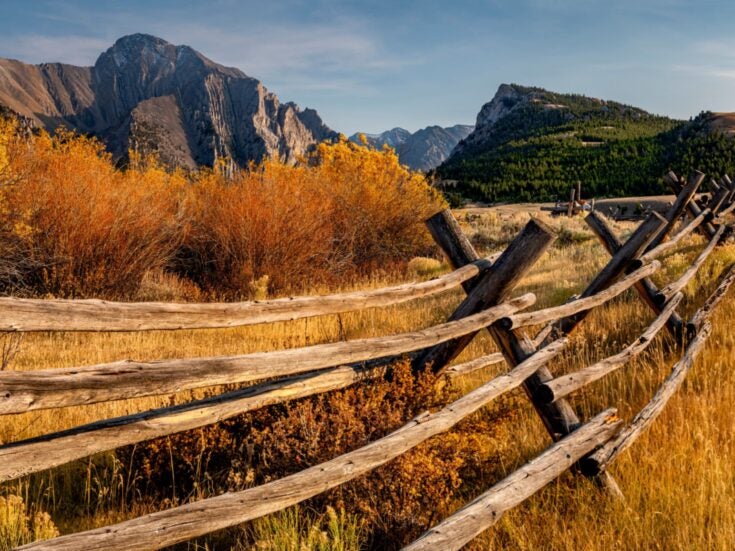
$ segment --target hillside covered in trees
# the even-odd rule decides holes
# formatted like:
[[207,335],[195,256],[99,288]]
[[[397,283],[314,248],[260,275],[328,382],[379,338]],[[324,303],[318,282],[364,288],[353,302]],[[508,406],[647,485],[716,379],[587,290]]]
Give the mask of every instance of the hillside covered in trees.
[[693,120],[685,122],[651,114],[637,108],[614,102],[514,85],[502,85],[494,99],[483,107],[478,115],[476,131],[459,144],[451,156],[435,173],[439,179],[457,181],[451,192],[466,199],[491,202],[504,201],[550,201],[566,197],[571,184],[581,181],[587,194],[597,196],[624,196],[668,193],[661,176],[671,169],[683,175],[695,168],[715,176],[735,172],[735,145],[723,121],[727,116],[703,112]]

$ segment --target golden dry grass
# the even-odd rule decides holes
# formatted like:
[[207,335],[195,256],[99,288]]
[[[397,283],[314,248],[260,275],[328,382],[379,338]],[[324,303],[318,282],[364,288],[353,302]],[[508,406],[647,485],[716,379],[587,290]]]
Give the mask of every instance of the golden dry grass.
[[[611,469],[626,497],[625,504],[609,499],[590,483],[570,475],[544,489],[471,544],[472,549],[731,549],[735,536],[735,440],[731,412],[735,397],[735,340],[728,325],[735,319],[735,301],[730,297],[721,304],[715,318],[715,330],[688,381],[653,426]],[[219,330],[125,334],[28,334],[10,368],[24,370],[89,364],[124,358],[144,359],[238,353],[294,347],[336,340],[402,332],[442,322],[463,295],[459,291],[390,308],[264,326]],[[6,486],[4,491],[23,495],[32,508],[48,510],[63,533],[134,517],[152,508],[130,493],[131,481],[119,480],[119,471],[109,454],[92,462],[82,461]],[[470,474],[451,507],[438,513],[440,519],[543,450],[550,443],[543,427],[521,392],[515,392],[475,415],[456,429],[466,432],[493,422],[493,432],[474,453],[494,468]],[[516,291],[534,291],[539,298],[536,308],[559,303],[582,289],[608,258],[579,219],[551,222],[570,236],[568,247],[552,247]],[[556,375],[575,369],[614,353],[637,336],[653,317],[632,292],[593,312],[574,334],[571,349],[550,366]],[[661,346],[664,334],[637,360],[572,397],[572,403],[584,419],[613,404],[629,420],[652,395],[676,359]],[[164,396],[0,418],[0,441],[9,442],[99,419],[170,403]],[[510,218],[483,214],[476,218],[459,218],[483,253],[501,249],[525,222],[524,214],[511,214]],[[714,288],[721,271],[735,259],[735,246],[720,247],[688,288],[683,310],[689,316]],[[666,261],[667,269],[656,279],[662,284],[683,271],[704,243],[695,236]],[[501,364],[464,378],[458,385],[458,392],[473,388],[505,368]],[[479,336],[457,361],[496,350],[489,337]],[[72,513],[63,506],[70,498],[82,501]],[[175,397],[181,402],[200,392]],[[375,287],[388,282],[375,280]],[[271,524],[278,531],[278,519]]]

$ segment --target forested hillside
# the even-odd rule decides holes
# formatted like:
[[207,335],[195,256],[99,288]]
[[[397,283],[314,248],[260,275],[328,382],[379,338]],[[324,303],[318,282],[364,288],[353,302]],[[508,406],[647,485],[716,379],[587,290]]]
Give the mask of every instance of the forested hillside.
[[705,112],[689,123],[650,114],[631,106],[575,95],[557,94],[540,89],[503,85],[492,102],[485,105],[479,115],[476,132],[458,146],[452,155],[436,172],[440,179],[457,180],[456,193],[467,199],[485,201],[549,201],[566,197],[571,184],[581,180],[586,194],[596,196],[623,196],[668,193],[660,177],[671,168],[684,175],[694,167],[713,175],[730,172],[735,158],[733,142],[722,129],[712,123],[718,116]]

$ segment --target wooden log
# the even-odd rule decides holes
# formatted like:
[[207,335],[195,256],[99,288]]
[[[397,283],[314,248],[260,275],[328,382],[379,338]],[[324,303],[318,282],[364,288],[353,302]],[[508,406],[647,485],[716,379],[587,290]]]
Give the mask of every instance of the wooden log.
[[735,186],[729,176],[726,173],[721,179],[721,184],[728,188],[731,192],[726,201],[727,205],[731,204],[735,198]]
[[[450,317],[450,321],[460,320],[504,300],[519,280],[523,277],[554,239],[554,232],[539,220],[531,219],[520,233],[476,284],[472,290]],[[439,372],[455,358],[469,343],[477,335],[474,331],[430,349],[417,360],[417,370],[429,364],[435,372]],[[449,250],[446,254],[456,254]],[[444,240],[449,240],[449,235]]]
[[680,278],[665,287],[656,295],[655,300],[659,306],[663,305],[669,298],[678,292],[682,291],[698,271],[701,266],[713,251],[718,244],[726,228],[725,226],[721,226],[705,248]]
[[[553,440],[557,440],[578,427],[580,422],[574,411],[566,401],[560,400],[551,404],[542,404],[536,397],[535,392],[541,384],[553,378],[547,367],[541,366],[535,373],[529,376],[522,385]],[[491,326],[490,333],[503,354],[509,367],[521,364],[533,355],[541,344],[540,342],[519,341],[514,332]],[[473,291],[473,295],[486,279],[490,277],[498,265],[502,266],[502,259],[506,256],[506,262],[510,264],[508,258],[517,255],[524,257],[518,250],[524,248],[524,242],[530,240],[525,235],[541,234],[530,241],[540,248],[528,250],[535,256],[540,255],[540,251],[546,248],[551,241],[551,231],[543,226],[537,221],[531,220],[493,267]],[[611,476],[603,476],[594,479],[614,493],[617,485]],[[505,293],[508,289],[501,289],[497,283],[494,287],[487,286],[496,293]],[[459,239],[459,237],[450,233],[446,236],[445,240]],[[543,338],[545,343],[549,342],[542,331],[537,339]],[[530,261],[526,255],[525,262]],[[454,247],[449,251],[458,249]],[[533,261],[526,265],[532,265]]]
[[575,196],[576,201],[580,203],[580,205],[582,200],[581,189],[581,181],[578,180],[576,184],[576,198]]
[[661,263],[654,260],[651,264],[645,265],[621,279],[609,287],[590,296],[569,301],[561,305],[521,314],[515,314],[497,321],[497,325],[509,330],[527,326],[545,323],[592,309],[605,303],[632,287],[641,280],[650,276],[661,268]]
[[495,364],[504,362],[504,358],[502,354],[498,352],[494,353],[491,353],[469,361],[447,367],[445,371],[446,375],[453,379],[459,376],[466,375]]
[[732,181],[728,175],[727,174],[723,174],[721,179],[720,177],[720,185],[725,187],[730,190],[735,190],[735,186],[733,186]]
[[616,410],[612,408],[601,413],[572,433],[556,443],[543,453],[496,484],[489,490],[425,533],[418,539],[402,549],[405,551],[451,551],[458,550],[482,532],[498,522],[504,513],[518,505],[565,472],[577,461],[600,445],[610,440],[620,429],[622,422],[616,415]]
[[630,446],[653,422],[661,412],[667,403],[680,387],[704,346],[711,332],[711,324],[706,320],[701,330],[689,344],[684,355],[674,366],[671,373],[660,387],[652,399],[635,417],[629,426],[622,430],[620,434],[582,462],[581,467],[586,472],[595,473],[605,469],[616,457]]
[[686,209],[687,205],[695,195],[705,177],[704,174],[698,171],[693,171],[690,175],[687,184],[684,186],[671,207],[667,211],[665,215],[666,224],[653,239],[646,248],[646,252],[651,250],[664,241],[671,232],[675,225]]
[[570,217],[573,215],[573,211],[575,202],[575,189],[571,188],[570,194],[570,198],[569,202],[567,206],[567,216]]
[[723,187],[729,190],[730,192],[725,202],[726,205],[729,205],[732,201],[733,193],[735,190],[733,186],[733,182],[727,174],[725,174],[720,178],[719,183],[720,187]]
[[[553,239],[552,231],[537,220],[531,220],[498,260],[482,281],[486,291],[478,285],[453,315],[463,315],[484,300],[497,300],[508,292],[516,282],[496,278],[495,282],[489,280],[498,265],[511,267],[507,273],[512,273],[514,265],[524,273],[548,246]],[[552,378],[551,373],[543,367],[524,383],[524,389],[536,408],[552,438],[555,440],[579,426],[579,420],[569,404],[560,401],[548,406],[541,405],[535,402],[534,389],[543,382]],[[537,345],[524,342],[518,342],[513,332],[491,327],[490,332],[510,366],[518,365],[534,353]],[[449,360],[444,359],[457,354],[466,343],[458,343],[456,349],[432,351],[443,362],[438,364],[429,356],[422,361],[431,361],[440,366]],[[443,247],[445,242],[462,239],[448,227],[447,233],[439,243]],[[476,256],[476,253],[450,259],[453,265],[458,266]],[[461,247],[451,246],[445,251],[450,258]],[[521,274],[515,273],[517,279]]]
[[[651,212],[645,220],[638,227],[629,238],[613,255],[608,263],[588,285],[585,290],[581,293],[580,298],[584,298],[594,295],[609,286],[627,269],[637,269],[641,263],[637,259],[650,242],[667,221],[655,212]],[[559,334],[565,335],[572,331],[574,327],[586,317],[588,311],[583,311],[561,319],[554,325]],[[600,219],[596,213],[590,213],[585,219],[590,225],[590,221]]]
[[499,396],[519,386],[532,373],[558,354],[567,342],[563,339],[542,350],[509,372],[499,376],[438,411],[421,415],[397,430],[363,447],[294,474],[254,488],[225,494],[150,514],[113,525],[30,544],[19,549],[28,550],[64,550],[135,551],[165,547],[257,518],[283,509],[349,481],[387,462],[430,438],[446,431]]
[[[703,212],[704,208],[696,197],[694,197],[687,203],[686,208],[692,219],[696,218]],[[676,174],[671,171],[664,176],[664,180],[677,196],[681,191],[682,187]],[[709,238],[714,236],[716,230],[712,224],[708,222],[706,222],[697,227],[698,231]]]
[[[613,256],[608,263],[598,274],[582,293],[581,298],[593,295],[608,286],[623,273],[648,245],[657,233],[666,222],[659,214],[652,212]],[[593,217],[591,213],[587,218]]]
[[[260,384],[197,401],[104,420],[41,436],[0,446],[0,483],[57,466],[83,457],[152,439],[216,423],[250,411],[291,400],[344,388],[358,382],[382,376],[385,371],[383,364],[369,367],[343,366],[319,372],[311,372]],[[493,353],[450,367],[445,373],[451,380],[504,361],[502,354]]]
[[723,299],[731,285],[735,280],[735,264],[733,262],[725,272],[725,276],[721,280],[716,289],[703,305],[692,317],[687,324],[687,333],[690,339],[694,337],[700,330],[706,320],[710,317],[712,312],[719,302]]
[[582,369],[556,378],[544,384],[539,390],[539,394],[542,399],[549,403],[564,397],[593,382],[598,380],[621,367],[639,355],[647,348],[671,315],[672,315],[683,297],[681,293],[674,295],[661,312],[636,341],[617,354],[606,358]]
[[706,206],[706,208],[710,209],[713,213],[718,213],[722,208],[725,203],[731,192],[729,189],[723,188],[715,194],[714,194]]
[[[431,217],[424,222],[426,226],[435,241],[442,249],[449,259],[451,264],[456,271],[479,260],[479,256],[475,251],[469,240],[461,230],[458,222],[452,214],[450,209],[444,209]],[[466,292],[470,292],[478,279],[463,281],[463,287]],[[459,236],[457,240],[447,240],[446,236],[451,234]]]
[[[735,210],[735,202],[731,202],[731,204],[719,212],[717,218],[714,219],[714,223],[720,224],[724,223],[724,217],[728,214]],[[735,193],[735,191],[732,192]]]
[[721,187],[714,179],[715,178],[709,178],[711,179],[707,182],[709,190],[713,192],[714,193],[718,193],[716,192],[720,191]]
[[448,341],[467,334],[473,334],[496,320],[534,303],[534,294],[527,294],[468,317],[411,333],[324,344],[299,348],[234,356],[158,360],[146,362],[126,361],[82,367],[19,372],[0,371],[0,413],[4,414],[48,408],[87,404],[120,399],[173,393],[189,389],[247,382],[262,379],[289,375],[410,352]]
[[[698,230],[706,237],[711,239],[716,232],[716,228],[712,224],[711,222],[706,221],[697,227]],[[696,205],[693,201],[688,204],[688,208],[692,217],[695,218],[707,209],[698,204]]]
[[[557,441],[580,426],[581,422],[572,408],[566,401],[560,400],[551,404],[543,403],[538,396],[538,389],[546,382],[554,378],[547,367],[542,367],[525,381],[523,387],[553,441]],[[503,354],[508,365],[517,365],[533,355],[540,345],[520,338],[513,332],[497,326],[490,326],[490,333]],[[542,342],[549,342],[548,338]]]
[[342,313],[355,310],[393,305],[447,291],[471,280],[489,267],[493,257],[481,260],[477,259],[448,274],[426,282],[404,284],[381,289],[323,296],[301,297],[252,302],[191,304],[187,303],[127,303],[96,300],[48,300],[9,298],[0,298],[0,331],[135,331],[191,329],[233,327],[298,319],[321,315]]
[[[588,225],[598,237],[605,248],[611,256],[618,254],[623,245],[613,231],[604,218],[594,213],[585,218]],[[636,290],[643,301],[658,315],[662,312],[662,305],[655,299],[660,291],[656,285],[649,279],[644,279],[635,285]],[[673,313],[667,320],[667,328],[677,341],[679,342],[683,334],[683,320],[677,313]],[[659,254],[658,251],[676,239],[678,235],[667,242],[662,243],[657,247],[648,253],[650,255]]]
[[672,237],[668,240],[658,245],[644,254],[640,258],[642,262],[647,263],[674,249],[680,242],[702,223],[706,221],[712,221],[713,217],[712,212],[708,209],[706,209],[688,223]]

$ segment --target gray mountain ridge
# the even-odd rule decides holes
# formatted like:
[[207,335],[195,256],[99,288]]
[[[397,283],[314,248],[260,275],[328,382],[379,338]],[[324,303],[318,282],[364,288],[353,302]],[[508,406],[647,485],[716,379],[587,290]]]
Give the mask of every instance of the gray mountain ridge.
[[[385,144],[395,149],[401,162],[410,168],[416,170],[428,171],[438,166],[448,158],[455,147],[472,132],[474,127],[467,125],[458,125],[444,128],[435,125],[424,128],[413,133],[401,128],[395,128],[379,134],[364,134],[369,145],[380,149]],[[349,139],[354,142],[360,143],[360,133],[355,133]]]
[[80,67],[59,63],[32,65],[0,57],[0,105],[49,130],[62,126],[101,138],[116,159],[124,159],[129,149],[143,153],[156,152],[165,164],[193,168],[199,165],[212,165],[218,157],[228,157],[240,166],[269,157],[277,157],[292,163],[317,143],[337,136],[312,109],[301,109],[293,103],[283,103],[260,82],[237,69],[219,65],[188,46],[176,46],[154,36],[136,34],[123,37],[99,57],[93,67]]

